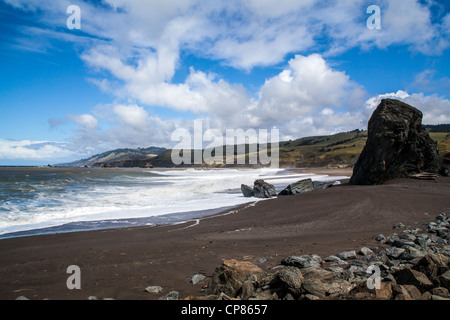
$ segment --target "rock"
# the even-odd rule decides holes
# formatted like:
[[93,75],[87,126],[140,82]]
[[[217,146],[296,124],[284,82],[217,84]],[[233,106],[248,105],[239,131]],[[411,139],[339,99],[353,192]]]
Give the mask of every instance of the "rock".
[[423,293],[422,296],[420,300],[431,300],[432,296],[432,294],[431,293],[427,291],[428,292]]
[[303,287],[307,292],[320,298],[323,298],[331,296],[342,295],[346,294],[352,289],[353,285],[349,282],[345,280],[339,278],[332,272],[324,269],[320,267],[303,268],[302,272],[304,279]]
[[163,296],[158,299],[160,300],[179,300],[179,292],[177,291],[172,291],[170,292],[166,295]]
[[28,297],[22,296],[17,297],[15,300],[31,300],[27,298]]
[[286,258],[281,261],[282,264],[286,266],[294,266],[300,268],[306,268],[320,266],[322,260],[320,256],[316,255],[304,255],[302,256],[291,256]]
[[404,260],[411,260],[423,257],[424,255],[425,257],[425,253],[413,247],[407,247],[404,252],[400,255],[400,258]]
[[369,268],[368,264],[365,263],[358,260],[352,260],[349,265],[346,269],[347,270],[349,270],[354,274],[361,276],[365,276],[367,274],[368,266]]
[[450,270],[447,271],[438,277],[439,283],[440,283],[442,287],[444,287],[450,290]]
[[246,280],[243,284],[241,289],[241,293],[240,296],[241,300],[247,300],[254,295],[254,288],[253,284],[251,280]]
[[325,263],[326,262],[336,262],[343,261],[340,258],[334,255],[331,255],[324,258]]
[[383,234],[379,234],[375,239],[377,241],[382,242],[380,241],[385,241],[386,239],[386,238]]
[[393,295],[395,296],[395,300],[413,300],[413,299],[409,293],[403,285],[393,284],[392,285]]
[[353,174],[350,180],[350,184],[361,185],[381,184],[388,180],[396,178],[406,178],[413,174],[425,172],[432,173],[442,172],[444,168],[442,159],[439,154],[436,142],[431,139],[427,131],[422,127],[422,112],[411,106],[397,100],[383,99],[373,114],[368,125],[368,137],[364,148],[354,168]]
[[421,292],[423,292],[427,291],[433,287],[433,283],[426,277],[426,275],[418,271],[413,269],[406,268],[397,272],[396,276],[396,280],[398,284],[409,285],[413,285],[418,288]]
[[304,281],[304,278],[301,271],[295,267],[286,267],[276,272],[276,278],[281,285],[288,291],[295,296],[301,295],[302,290],[302,285]]
[[254,182],[254,186],[253,191],[254,196],[258,198],[270,198],[277,195],[276,192],[275,187],[271,184],[259,179]]
[[395,247],[391,247],[386,249],[385,250],[387,256],[393,258],[397,258],[406,251],[405,250],[405,249]]
[[329,181],[325,182],[319,181],[313,181],[313,185],[314,189],[325,189],[330,187],[334,185],[335,182],[331,182]]
[[414,245],[414,242],[402,239],[396,239],[392,242],[392,246],[405,249],[409,247],[410,246]]
[[160,286],[150,286],[146,287],[145,291],[149,292],[150,293],[159,293],[164,289]]
[[337,257],[343,260],[354,259],[358,258],[355,251],[345,251],[347,252],[342,252],[338,254],[337,253]]
[[200,274],[196,274],[192,276],[189,281],[193,284],[195,285],[196,284],[201,281],[205,279],[205,276]]
[[229,296],[235,297],[245,281],[251,278],[254,279],[259,280],[266,274],[259,267],[248,261],[238,261],[234,259],[224,260],[221,266],[217,267],[209,283],[207,293],[210,294],[217,294],[224,293]]
[[430,254],[425,256],[419,260],[417,264],[413,266],[413,269],[419,271],[423,273],[432,281],[437,285],[439,285],[439,276],[447,270],[449,265],[450,259],[444,255],[439,253]]
[[267,259],[263,257],[259,259],[256,261],[259,263],[264,263],[268,260]]
[[296,194],[309,192],[314,190],[315,189],[313,183],[311,179],[304,179],[306,180],[301,180],[292,184],[289,185],[278,194],[281,195],[294,195]]
[[418,288],[416,286],[412,285],[405,284],[403,286],[413,300],[418,300],[422,298],[422,294]]
[[364,256],[368,256],[373,254],[373,252],[370,248],[364,247],[360,249],[359,254],[363,255]]
[[393,229],[395,229],[404,228],[405,226],[403,223],[399,222],[400,223],[396,223],[393,227]]
[[382,282],[380,284],[380,289],[375,289],[376,299],[379,300],[390,300],[393,296],[393,292],[391,284]]
[[436,287],[436,288],[431,289],[431,294],[434,295],[440,296],[446,298],[450,298],[450,294],[447,288],[440,287]]
[[254,195],[253,189],[250,187],[244,184],[242,184],[241,187],[241,192],[243,193],[244,197],[253,197]]

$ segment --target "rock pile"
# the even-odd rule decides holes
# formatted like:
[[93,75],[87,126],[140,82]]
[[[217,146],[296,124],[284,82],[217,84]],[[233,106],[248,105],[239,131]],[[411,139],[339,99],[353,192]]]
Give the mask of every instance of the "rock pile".
[[399,223],[393,227],[396,232],[386,237],[380,234],[375,238],[380,246],[375,248],[364,247],[357,251],[348,251],[322,258],[318,255],[291,256],[282,260],[280,265],[272,269],[272,273],[265,272],[258,266],[248,261],[226,260],[217,268],[210,279],[204,296],[190,296],[185,299],[206,300],[297,300],[420,300],[450,300],[450,217],[440,214],[434,221],[424,224],[422,228],[412,228]]
[[[292,195],[309,192],[318,189],[324,189],[331,186],[336,182],[327,182],[313,181],[310,179],[305,179],[296,182],[289,185],[281,191],[278,195]],[[270,198],[277,195],[274,185],[268,183],[263,180],[256,180],[254,183],[254,187],[252,188],[244,184],[241,185],[241,191],[245,197]]]

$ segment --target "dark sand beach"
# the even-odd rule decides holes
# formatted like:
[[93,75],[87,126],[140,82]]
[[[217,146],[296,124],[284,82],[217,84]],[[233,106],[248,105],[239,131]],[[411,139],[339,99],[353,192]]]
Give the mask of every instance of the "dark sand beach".
[[[181,299],[190,295],[200,295],[210,276],[223,259],[249,260],[268,272],[286,256],[316,253],[324,256],[347,250],[357,250],[363,246],[374,247],[378,245],[374,239],[380,233],[387,235],[395,232],[391,227],[398,222],[415,227],[420,227],[422,223],[433,220],[439,213],[450,211],[450,178],[441,177],[433,181],[403,179],[393,180],[379,186],[354,186],[346,183],[326,189],[294,196],[281,196],[275,199],[266,200],[249,207],[243,206],[232,211],[179,225],[151,227],[141,227],[26,237],[0,240],[0,299],[15,299],[21,295],[31,299],[75,299],[86,300],[90,296],[119,299],[157,299],[173,290],[179,291]],[[78,265],[81,271],[81,289],[70,290],[66,287],[67,269],[71,265]],[[334,170],[322,169],[308,172],[342,175],[352,175],[348,170]],[[188,281],[195,274],[204,274],[207,279],[194,285]],[[147,286],[161,286],[163,291],[157,294],[144,291]],[[267,259],[265,263],[256,262],[261,258]]]

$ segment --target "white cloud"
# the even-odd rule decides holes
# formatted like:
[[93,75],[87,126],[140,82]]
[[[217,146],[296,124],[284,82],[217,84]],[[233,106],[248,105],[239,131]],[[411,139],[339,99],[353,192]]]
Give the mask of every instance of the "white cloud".
[[[350,80],[350,77],[345,72],[333,70],[319,54],[313,54],[309,56],[297,55],[289,61],[289,67],[277,76],[267,80],[261,89],[259,99],[253,115],[259,119],[260,125],[265,126],[277,125],[293,134],[306,135],[310,132],[332,132],[336,126],[354,129],[359,127],[360,118],[359,110],[366,97],[366,93],[362,87]],[[348,118],[348,114],[355,114],[356,118],[342,122],[341,117]],[[293,121],[299,124],[292,126]],[[333,128],[332,121],[336,122]]]
[[148,124],[149,116],[146,110],[136,105],[116,105],[113,109],[115,113],[119,116],[121,121],[130,126],[138,130],[140,129],[142,130],[146,128]]
[[426,95],[423,93],[416,93],[410,94],[404,91],[400,90],[395,93],[389,93],[378,95],[369,99],[366,103],[366,110],[373,112],[374,110],[382,100],[387,98],[400,100],[422,111],[423,115],[423,124],[441,124],[450,123],[450,100],[448,100],[435,94],[431,95]]
[[98,120],[93,116],[89,114],[83,114],[81,115],[69,115],[68,117],[78,124],[85,128],[90,129],[94,129],[98,127]]
[[67,143],[47,141],[38,141],[24,140],[20,141],[1,139],[0,137],[0,159],[23,159],[44,160],[48,161],[73,156],[75,153],[67,148]]

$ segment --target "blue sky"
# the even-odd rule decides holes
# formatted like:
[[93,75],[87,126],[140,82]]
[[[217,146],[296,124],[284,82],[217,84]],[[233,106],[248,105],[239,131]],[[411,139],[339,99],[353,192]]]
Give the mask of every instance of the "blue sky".
[[[171,134],[178,128],[192,129],[194,120],[203,119],[204,128],[219,129],[279,129],[282,140],[365,128],[373,110],[383,97],[398,98],[422,110],[426,124],[450,123],[450,1],[416,0],[331,0],[233,0],[229,1],[181,0],[156,1],[140,0],[114,0],[92,1],[70,0],[0,0],[0,165],[37,165],[75,160],[114,148],[160,146],[171,148],[178,142],[171,141]],[[380,7],[381,29],[369,29],[366,22],[372,15],[366,12],[370,4]],[[79,5],[81,29],[68,29],[69,5]]]

